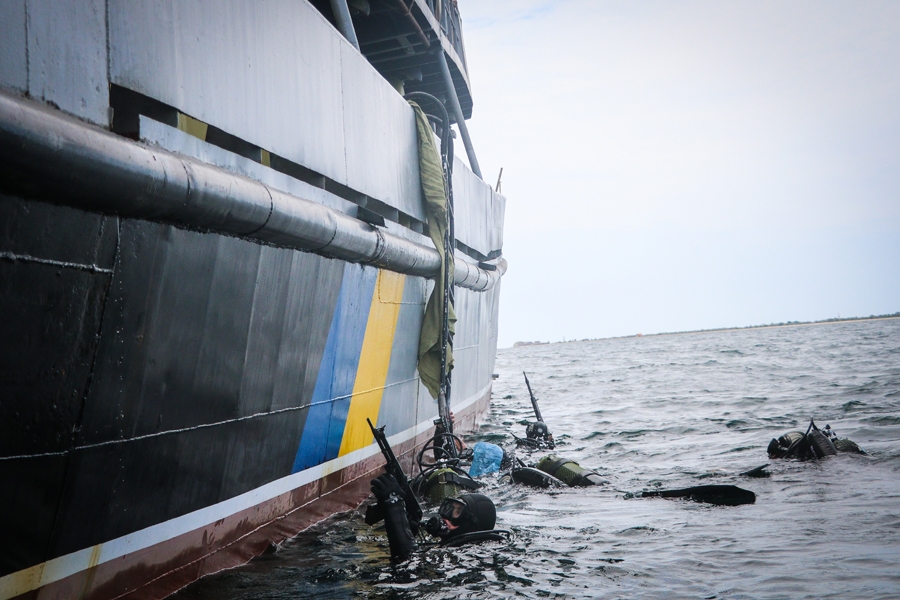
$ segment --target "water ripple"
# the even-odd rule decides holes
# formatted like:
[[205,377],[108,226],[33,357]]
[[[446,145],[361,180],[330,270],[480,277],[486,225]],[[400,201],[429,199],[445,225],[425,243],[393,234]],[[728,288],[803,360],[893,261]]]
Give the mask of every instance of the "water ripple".
[[[513,531],[511,543],[485,543],[462,550],[432,549],[400,568],[389,566],[383,529],[367,527],[357,512],[338,516],[285,543],[279,551],[239,568],[206,578],[178,594],[184,599],[393,598],[862,598],[900,598],[900,362],[900,320],[576,342],[500,350],[491,412],[479,429],[479,438],[512,447],[510,431],[521,435],[523,423],[533,417],[521,373],[527,371],[545,419],[560,443],[557,452],[601,473],[611,484],[600,488],[533,490],[488,477],[484,491],[497,501],[499,526]],[[843,455],[816,463],[770,461],[768,479],[742,478],[739,473],[766,463],[766,444],[789,429],[805,429],[811,417],[859,443],[869,455]],[[652,498],[623,499],[623,492],[696,485],[703,483],[737,484],[758,494],[755,505],[715,507],[687,501]],[[518,453],[521,459],[534,462],[541,454]]]

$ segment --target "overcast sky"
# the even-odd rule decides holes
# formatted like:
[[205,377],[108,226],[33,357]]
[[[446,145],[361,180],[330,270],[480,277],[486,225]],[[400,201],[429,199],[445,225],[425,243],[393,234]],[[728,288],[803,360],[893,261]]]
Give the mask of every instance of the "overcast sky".
[[522,340],[552,341],[900,312],[900,2],[798,1],[694,2],[463,0],[460,4],[475,106],[469,127],[485,179],[494,185],[500,167],[504,168],[502,190],[507,199],[504,253],[510,265],[501,292],[500,347]]

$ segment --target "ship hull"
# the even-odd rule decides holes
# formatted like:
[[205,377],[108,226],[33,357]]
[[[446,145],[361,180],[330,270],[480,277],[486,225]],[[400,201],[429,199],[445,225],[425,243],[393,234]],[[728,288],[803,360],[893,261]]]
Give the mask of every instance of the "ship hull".
[[[5,238],[0,272],[4,309],[4,416],[8,425],[0,477],[16,484],[16,493],[1,496],[5,539],[17,539],[14,552],[5,553],[1,597],[71,598],[163,597],[203,575],[242,563],[331,514],[355,508],[368,494],[368,481],[384,465],[364,418],[383,424],[407,469],[412,466],[412,453],[430,437],[438,407],[415,375],[417,339],[429,284],[426,280],[293,250],[275,248],[229,236],[185,230],[168,225],[106,216],[8,197],[0,204]],[[482,361],[458,357],[463,370],[480,374],[481,388],[453,402],[461,430],[469,429],[488,405],[495,339],[488,328],[479,332]],[[461,303],[461,314],[493,311],[479,303],[494,298],[488,291]]]
[[[360,47],[354,47],[332,25],[329,3],[298,0],[169,2],[165,0],[26,0],[0,6],[0,368],[0,598],[161,598],[208,573],[238,565],[329,515],[358,507],[383,462],[366,420],[383,427],[405,467],[430,435],[439,409],[417,374],[420,329],[440,265],[422,195],[415,114],[395,85],[414,62],[425,74],[412,88],[440,95],[460,93],[459,121],[472,111],[456,6],[439,16],[426,0],[415,0],[401,24],[389,4],[376,2],[371,20],[358,16]],[[487,408],[496,349],[505,200],[456,157],[450,163],[456,243],[454,364],[451,399],[458,430],[467,431]],[[405,47],[388,35],[412,17],[426,39]],[[437,77],[436,49],[449,65],[450,81]]]
[[[214,506],[97,546],[61,557],[18,574],[17,584],[23,588],[36,586],[37,581],[45,581],[41,587],[14,597],[21,598],[62,599],[75,598],[162,598],[206,575],[243,564],[285,540],[333,514],[354,509],[369,495],[369,479],[382,471],[383,458],[378,454],[283,492],[267,490],[271,498],[254,504],[254,494],[236,498],[222,506]],[[411,455],[431,438],[431,432],[417,434],[395,448],[405,467],[411,467]],[[489,392],[476,402],[461,408],[460,422],[470,424],[489,407]],[[284,481],[280,484],[286,488],[297,483]]]

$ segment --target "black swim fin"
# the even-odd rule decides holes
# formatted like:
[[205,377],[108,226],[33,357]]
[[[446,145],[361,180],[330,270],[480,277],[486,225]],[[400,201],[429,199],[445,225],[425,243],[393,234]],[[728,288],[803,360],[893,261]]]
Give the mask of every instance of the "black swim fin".
[[767,463],[762,465],[739,474],[742,476],[757,478],[764,478],[769,477],[772,475],[766,470],[769,465]]
[[644,491],[640,493],[640,497],[686,498],[690,500],[724,506],[734,506],[755,503],[756,496],[754,492],[731,485],[705,485],[679,489]]

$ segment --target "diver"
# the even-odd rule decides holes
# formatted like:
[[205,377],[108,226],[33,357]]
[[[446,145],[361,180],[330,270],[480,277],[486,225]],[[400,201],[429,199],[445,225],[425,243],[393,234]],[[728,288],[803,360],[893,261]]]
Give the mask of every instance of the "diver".
[[[512,453],[491,442],[479,441],[470,449],[460,438],[446,431],[439,419],[435,423],[435,433],[430,443],[421,450],[417,458],[420,472],[412,484],[417,496],[428,499],[437,504],[445,498],[457,495],[466,490],[473,491],[482,486],[474,479],[498,471],[513,482],[539,488],[562,487],[583,487],[608,484],[605,479],[595,471],[583,468],[577,462],[552,454],[545,456],[532,465],[527,465]],[[524,374],[537,421],[527,423],[525,440],[513,435],[518,447],[525,445],[529,451],[555,448],[553,437],[543,419],[526,374]],[[434,463],[424,462],[424,456],[430,450],[434,453]],[[463,463],[470,463],[467,473],[463,468]],[[450,413],[452,423],[454,414]]]
[[[451,432],[456,416],[450,411],[448,428],[441,418],[434,420],[435,430],[432,440],[421,449],[416,458],[420,473],[412,481],[411,488],[417,498],[426,499],[435,504],[440,504],[444,499],[458,496],[463,493],[476,491],[482,486],[475,478],[496,472],[516,483],[539,488],[562,487],[584,487],[609,483],[604,478],[593,470],[585,469],[576,462],[553,454],[541,458],[536,464],[528,465],[503,448],[490,442],[480,441],[471,448],[467,447],[464,441]],[[555,448],[553,437],[543,419],[527,375],[523,373],[537,421],[527,423],[525,440],[513,435],[518,447],[525,445],[529,451]],[[430,451],[434,460],[429,462],[426,458]],[[463,468],[468,463],[468,470]]]
[[801,460],[814,460],[836,455],[841,452],[865,454],[855,442],[846,438],[839,438],[829,424],[820,430],[811,418],[810,424],[805,434],[798,431],[792,431],[771,440],[767,448],[768,458],[795,458]]
[[[597,472],[582,467],[575,461],[551,454],[544,457],[536,463],[534,469],[571,487],[588,487],[598,485],[603,485],[610,483]],[[524,480],[525,474],[513,471],[512,476],[514,481],[534,485],[530,481]],[[547,485],[537,485],[541,487],[550,487]]]
[[530,449],[555,449],[555,442],[553,436],[543,418],[538,405],[537,399],[533,392],[529,381],[525,372],[523,372],[524,379],[528,390],[534,413],[536,418],[536,422],[528,422],[526,425],[526,438],[519,438],[513,434],[517,446],[523,446]]
[[[474,477],[483,474],[506,469],[512,481],[534,487],[544,488],[565,486],[576,487],[584,487],[609,483],[597,472],[584,468],[575,461],[552,454],[545,456],[532,465],[527,465],[496,445],[478,442],[473,450],[472,469],[468,472]],[[524,447],[530,453],[535,450],[552,450],[556,448],[556,442],[545,421],[527,374],[522,372],[536,420],[527,422],[525,428],[525,437],[521,438],[512,433],[518,447]]]
[[[584,487],[609,483],[604,478],[594,471],[583,468],[577,462],[551,454],[542,458],[532,465],[527,465],[512,453],[493,443],[480,441],[469,449],[459,437],[445,431],[439,421],[435,421],[436,429],[431,442],[421,449],[417,457],[420,473],[411,483],[416,496],[438,504],[446,498],[477,490],[482,486],[475,478],[497,472],[517,483],[539,488],[562,487]],[[434,462],[425,462],[425,456],[429,451],[433,452]],[[464,463],[469,463],[468,472],[463,468]],[[452,447],[457,449],[457,455],[453,456]]]
[[[441,504],[437,515],[432,516],[421,528],[438,539],[437,546],[454,547],[467,543],[491,540],[502,540],[510,533],[505,530],[495,530],[496,509],[489,497],[478,493],[469,493],[451,498],[446,498]],[[404,502],[404,491],[392,475],[385,473],[372,480],[371,489],[383,513],[392,562],[404,562],[420,547],[412,530],[420,530],[420,524],[410,522]]]
[[[438,418],[435,422],[435,432],[432,440],[419,451],[416,457],[419,473],[412,479],[411,488],[419,499],[427,499],[436,505],[441,503],[445,498],[457,496],[467,491],[472,492],[480,488],[481,484],[473,478],[478,475],[474,467],[480,460],[481,447],[477,444],[479,457],[457,436],[447,430]],[[472,461],[472,467],[467,472],[463,465]],[[430,461],[426,458],[430,451],[434,459]],[[454,415],[450,412],[451,424]]]
[[467,473],[461,468],[462,464],[458,463],[452,467],[447,466],[448,461],[441,461],[436,464],[445,465],[440,469],[424,470],[413,484],[420,496],[427,497],[435,503],[439,502],[444,498],[459,494],[465,489],[470,490],[477,489],[481,485],[474,479],[492,473],[499,472],[503,478],[509,477],[513,482],[539,488],[562,487],[585,487],[605,484],[609,482],[596,472],[582,467],[575,461],[552,454],[544,456],[534,464],[527,465],[512,453],[491,442],[478,441],[467,455],[471,463]]

